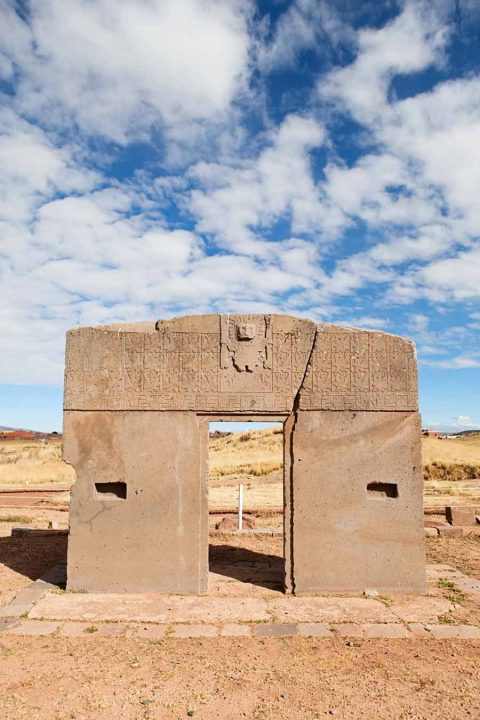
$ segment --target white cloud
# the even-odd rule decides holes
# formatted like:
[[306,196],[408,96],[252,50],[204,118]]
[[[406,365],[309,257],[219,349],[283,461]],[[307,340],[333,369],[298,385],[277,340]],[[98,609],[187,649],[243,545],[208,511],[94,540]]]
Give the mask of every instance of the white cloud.
[[20,74],[17,86],[16,106],[24,113],[60,127],[74,123],[86,134],[101,135],[121,143],[144,136],[152,125],[161,121],[171,126],[196,121],[219,119],[228,109],[237,92],[244,88],[248,77],[250,41],[247,25],[252,6],[248,0],[131,0],[124,2],[109,0],[58,2],[54,0],[32,0],[29,4],[29,27],[15,15],[13,0],[8,0],[0,12],[0,24],[10,32],[3,32],[4,73],[11,76],[15,67]]
[[443,419],[436,418],[430,419],[424,421],[424,426],[434,429],[453,434],[462,431],[480,429],[480,420],[472,416],[460,414],[449,418]]
[[[358,31],[358,54],[352,64],[332,71],[318,82],[319,95],[333,102],[365,127],[374,150],[349,167],[331,163],[326,169],[326,179],[322,191],[328,205],[341,211],[337,213],[338,229],[361,222],[371,229],[381,229],[386,239],[338,264],[325,288],[330,292],[354,292],[365,284],[381,280],[390,284],[387,300],[403,303],[422,297],[433,303],[472,299],[480,295],[477,241],[480,231],[480,79],[474,76],[437,83],[432,90],[401,100],[390,93],[391,82],[396,76],[420,71],[443,62],[449,30],[443,23],[447,9],[422,2],[407,2],[403,11],[385,27]],[[385,267],[397,267],[396,275],[385,274]]]
[[280,17],[270,38],[258,47],[257,61],[260,69],[266,72],[293,66],[301,51],[308,49],[318,49],[322,44],[326,44],[331,41],[337,43],[343,40],[351,39],[352,33],[349,27],[341,21],[338,13],[333,5],[323,0],[294,0],[288,8]]
[[[359,327],[395,326],[393,311],[386,319],[389,305],[421,300],[437,303],[472,302],[479,295],[480,81],[474,77],[439,83],[431,90],[400,101],[391,91],[393,78],[443,63],[447,32],[426,2],[406,3],[398,17],[383,28],[354,31],[345,27],[327,2],[295,0],[278,23],[271,39],[259,47],[251,25],[252,3],[235,0],[132,0],[128,2],[31,0],[28,25],[15,14],[10,0],[0,10],[4,28],[0,72],[17,91],[15,96],[3,96],[6,108],[0,112],[0,276],[0,321],[3,343],[4,382],[60,382],[62,369],[64,332],[70,326],[170,316],[181,312],[236,311],[288,311],[325,320],[338,316]],[[303,48],[322,53],[319,44],[356,38],[355,61],[324,76],[319,85],[320,103],[289,114],[276,124],[264,116],[265,132],[254,132],[246,118],[262,111],[259,95],[253,108],[236,102],[245,98],[255,50],[262,72],[293,65]],[[181,174],[151,176],[165,171],[165,157],[128,180],[112,180],[90,169],[93,160],[108,165],[104,144],[92,155],[85,136],[100,136],[123,144],[144,138],[161,123],[169,159],[183,164]],[[411,330],[420,341],[421,358],[440,367],[478,367],[477,345],[470,342],[478,320],[473,313],[468,334],[432,330],[423,312],[412,311]],[[363,128],[358,161],[335,158],[335,133],[329,130],[326,97],[332,112],[348,112]],[[318,148],[327,159],[320,175],[313,167]],[[205,140],[215,136],[215,154]]]
[[290,216],[293,232],[310,232],[320,225],[325,214],[313,176],[309,155],[311,149],[323,145],[324,133],[322,126],[313,119],[290,114],[273,134],[268,145],[257,157],[234,166],[202,163],[192,169],[190,175],[204,189],[195,189],[191,192],[189,209],[196,218],[198,231],[214,235],[220,245],[244,253],[261,256],[277,252],[273,243],[262,242],[256,233],[273,226],[278,219]]
[[424,360],[422,364],[432,367],[447,369],[463,369],[480,368],[480,357],[474,357],[463,355],[459,355],[443,360]]
[[479,425],[478,421],[475,421],[471,416],[465,415],[458,415],[452,419],[451,425],[454,427],[470,429],[468,428],[477,428]]
[[40,128],[24,120],[6,107],[0,110],[0,220],[21,221],[29,219],[35,206],[45,198],[58,191],[86,191],[98,181],[98,174],[81,165],[76,159],[73,149],[67,146],[56,146]]
[[426,2],[408,2],[401,13],[381,29],[361,29],[357,35],[358,53],[354,62],[346,67],[334,70],[327,76],[320,80],[318,88],[322,97],[341,101],[355,117],[364,122],[370,122],[382,113],[391,80],[394,76],[416,72],[441,61],[446,39],[445,27],[439,24],[437,15],[429,10]]

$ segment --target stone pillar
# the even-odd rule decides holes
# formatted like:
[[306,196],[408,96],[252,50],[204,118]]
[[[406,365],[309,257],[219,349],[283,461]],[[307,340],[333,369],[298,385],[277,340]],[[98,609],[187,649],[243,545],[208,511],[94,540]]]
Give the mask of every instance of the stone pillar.
[[153,411],[66,411],[64,418],[64,458],[76,470],[76,481],[72,491],[68,556],[68,590],[199,593],[208,587],[208,536],[205,529],[205,512],[207,500],[205,469],[205,438],[201,437],[198,420],[194,412],[178,411],[159,412]]
[[361,592],[366,586],[382,592],[425,592],[425,570],[420,419],[417,412],[389,412],[298,410],[293,432],[292,455],[292,559],[293,589],[296,594],[323,591],[346,591]]

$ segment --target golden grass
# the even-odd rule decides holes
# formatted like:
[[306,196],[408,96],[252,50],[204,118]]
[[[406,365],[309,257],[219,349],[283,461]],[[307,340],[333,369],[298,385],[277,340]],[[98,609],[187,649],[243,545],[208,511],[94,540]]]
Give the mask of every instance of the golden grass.
[[[246,509],[265,508],[283,508],[283,484],[282,479],[283,455],[283,427],[274,427],[267,430],[255,430],[209,439],[210,509],[235,508],[237,503],[237,487],[240,482],[244,485],[244,501]],[[430,505],[442,505],[462,502],[480,504],[480,434],[452,440],[429,438],[422,438],[424,460],[425,492],[425,504]],[[42,443],[38,441],[0,441],[0,486],[29,486],[57,484],[72,485],[75,475],[73,468],[61,461],[61,439]]]
[[[243,505],[245,511],[272,509],[279,510],[283,509],[283,482],[266,484],[256,483],[244,484],[244,494]],[[238,506],[238,490],[236,486],[219,486],[215,487],[211,487],[209,493],[209,511],[228,510],[235,510]]]
[[224,478],[230,476],[241,477],[263,477],[283,468],[283,427],[274,427],[266,430],[255,430],[239,433],[234,433],[228,436],[210,439],[209,450],[209,472],[210,478]]
[[422,438],[423,460],[425,466],[434,463],[480,465],[480,434],[467,436],[457,439],[439,439],[427,437]]
[[9,440],[1,440],[0,445],[0,487],[8,485],[28,486],[58,484],[71,485],[76,477],[73,468],[61,461],[61,440],[54,440],[43,443],[38,440],[19,441]]

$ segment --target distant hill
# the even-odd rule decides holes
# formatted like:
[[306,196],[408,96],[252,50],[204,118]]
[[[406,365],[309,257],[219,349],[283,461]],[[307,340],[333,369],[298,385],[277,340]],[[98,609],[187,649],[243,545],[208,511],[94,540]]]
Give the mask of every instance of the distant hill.
[[54,437],[58,436],[61,437],[61,433],[55,431],[51,432],[46,432],[38,431],[22,428],[14,428],[6,426],[0,426],[0,434],[2,437],[2,439],[13,439],[28,438],[28,437],[32,439],[46,437]]
[[473,430],[468,430],[451,433],[447,433],[450,435],[461,436],[480,435],[480,429],[477,429]]

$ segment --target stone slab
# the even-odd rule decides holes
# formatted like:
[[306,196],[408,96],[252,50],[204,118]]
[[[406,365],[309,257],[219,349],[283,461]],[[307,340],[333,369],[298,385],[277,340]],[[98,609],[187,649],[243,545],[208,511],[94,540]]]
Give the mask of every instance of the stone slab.
[[480,639],[480,628],[469,625],[432,624],[427,626],[432,636],[438,639]]
[[36,580],[18,592],[8,605],[0,607],[0,617],[19,616],[27,615],[35,603],[39,600],[51,589],[52,585],[42,580]]
[[291,468],[293,505],[293,554],[294,588],[296,594],[327,591],[359,593],[367,586],[385,594],[422,593],[426,590],[420,419],[417,413],[298,411],[293,433],[292,464]]
[[327,625],[322,623],[298,623],[298,627],[300,635],[308,637],[333,637],[333,633]]
[[65,410],[188,410],[245,414],[268,412],[289,413],[305,373],[316,331],[316,323],[284,315],[244,315],[202,315],[182,317],[150,324],[80,328],[68,332],[67,339],[65,386]]
[[220,631],[220,636],[235,637],[252,637],[252,627],[248,625],[244,624],[234,623],[228,623],[223,626]]
[[480,580],[464,575],[460,577],[458,575],[454,581],[456,586],[464,592],[473,595],[480,595]]
[[454,609],[454,604],[445,598],[427,596],[400,601],[394,601],[390,603],[389,608],[394,615],[402,621],[407,622],[432,623],[436,622],[438,617],[446,614]]
[[301,383],[300,408],[311,410],[417,411],[417,375],[414,343],[403,338],[380,332],[341,327],[287,316],[286,315],[197,315],[150,323],[79,328],[69,331],[67,338],[65,385],[65,410],[194,410],[202,412],[290,412]]
[[360,638],[364,636],[364,633],[361,625],[356,624],[352,623],[342,623],[340,624],[335,624],[331,626],[335,634],[336,634],[342,637],[351,637]]
[[426,564],[426,572],[428,580],[437,580],[441,578],[446,578],[451,579],[457,577],[461,577],[462,573],[455,568],[447,564],[438,563]]
[[365,331],[323,323],[318,326],[315,342],[305,378],[300,391],[299,406],[300,410],[359,411],[414,411],[418,410],[417,395],[417,373],[414,343],[400,337],[372,331]]
[[70,515],[71,528],[68,545],[68,589],[90,591],[201,593],[207,586],[208,534],[204,524],[207,487],[202,458],[203,449],[198,420],[194,412],[67,412],[64,416],[64,459],[75,467],[77,478],[71,492]]
[[165,637],[167,632],[167,626],[158,624],[143,624],[141,625],[128,626],[126,632],[127,637],[135,637],[155,640],[160,639]]
[[268,608],[273,618],[279,622],[331,622],[335,623],[348,622],[365,622],[369,621],[388,622],[396,622],[397,618],[382,602],[370,598],[338,597],[315,597],[284,597],[268,601]]
[[445,510],[447,521],[453,526],[476,526],[476,506],[455,505],[453,506],[446,506]]
[[4,617],[0,619],[0,633],[9,631],[17,625],[20,621],[20,617]]
[[125,625],[118,623],[106,623],[95,625],[91,623],[71,622],[66,622],[60,629],[59,636],[66,637],[117,637],[125,634]]
[[431,632],[427,630],[423,624],[417,622],[415,623],[408,623],[408,627],[411,633],[416,637],[423,637],[425,638],[432,637]]
[[73,593],[58,594],[50,593],[36,604],[29,614],[29,618],[44,618],[61,620],[96,621],[117,621],[171,623],[202,623],[249,622],[266,621],[270,619],[270,615],[267,611],[267,601],[262,598],[225,598],[157,595],[153,594]]
[[369,623],[361,626],[366,637],[370,639],[376,638],[380,639],[389,639],[400,638],[398,639],[408,638],[410,634],[409,630],[404,625],[398,624]]
[[21,621],[19,625],[9,631],[12,634],[18,635],[39,636],[50,635],[57,631],[60,623],[26,619]]
[[448,525],[443,527],[443,526],[438,528],[438,535],[441,537],[462,537],[464,533],[462,527],[450,526]]
[[254,626],[254,636],[259,638],[282,637],[294,636],[299,634],[299,629],[296,624],[288,623],[270,623],[268,624],[259,624]]
[[186,624],[184,625],[180,624],[174,626],[170,634],[170,637],[175,638],[187,638],[216,637],[219,633],[219,629],[216,625],[202,624]]

